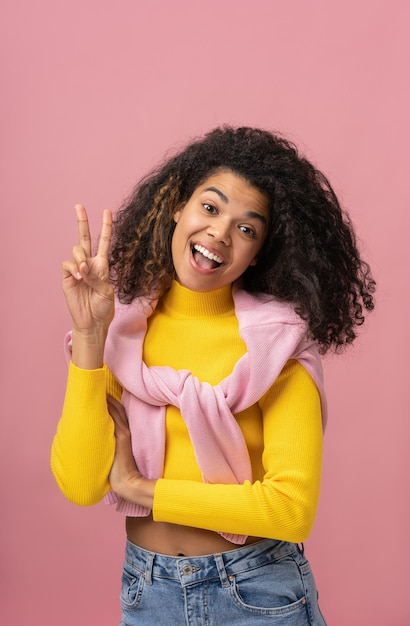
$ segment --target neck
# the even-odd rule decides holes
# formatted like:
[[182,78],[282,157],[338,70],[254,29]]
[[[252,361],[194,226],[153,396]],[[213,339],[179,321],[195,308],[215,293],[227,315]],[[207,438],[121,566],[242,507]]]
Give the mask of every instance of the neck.
[[176,281],[173,281],[171,287],[164,295],[159,305],[167,310],[172,310],[174,315],[192,317],[208,317],[223,316],[232,313],[234,306],[232,295],[232,288],[231,284],[216,290],[204,292],[192,291],[186,288]]

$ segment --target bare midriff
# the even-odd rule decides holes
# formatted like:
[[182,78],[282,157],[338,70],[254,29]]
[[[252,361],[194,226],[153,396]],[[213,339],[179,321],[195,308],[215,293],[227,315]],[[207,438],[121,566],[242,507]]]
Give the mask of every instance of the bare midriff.
[[[134,544],[146,550],[172,556],[198,556],[218,553],[232,550],[241,546],[232,543],[217,533],[201,529],[160,522],[154,522],[151,515],[147,517],[127,517],[126,524],[127,538]],[[262,540],[257,537],[247,537],[245,545]]]

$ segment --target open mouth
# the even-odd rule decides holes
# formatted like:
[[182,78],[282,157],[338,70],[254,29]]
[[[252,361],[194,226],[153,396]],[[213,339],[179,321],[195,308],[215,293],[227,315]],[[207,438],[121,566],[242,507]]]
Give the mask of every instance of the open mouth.
[[223,259],[208,250],[203,246],[199,244],[195,244],[192,249],[192,253],[195,261],[198,266],[204,269],[215,269],[219,267],[223,264]]

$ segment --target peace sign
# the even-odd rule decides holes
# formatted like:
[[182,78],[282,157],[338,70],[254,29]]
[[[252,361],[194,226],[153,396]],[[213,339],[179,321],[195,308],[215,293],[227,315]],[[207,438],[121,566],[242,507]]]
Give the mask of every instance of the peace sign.
[[105,336],[114,314],[114,292],[109,280],[109,267],[108,258],[111,240],[112,222],[111,210],[104,210],[101,231],[96,255],[92,257],[92,244],[87,214],[85,208],[81,205],[75,205],[77,219],[79,240],[78,245],[73,247],[71,260],[64,261],[62,266],[63,272],[62,284],[67,306],[73,321],[73,331],[78,335],[90,336],[99,333]]

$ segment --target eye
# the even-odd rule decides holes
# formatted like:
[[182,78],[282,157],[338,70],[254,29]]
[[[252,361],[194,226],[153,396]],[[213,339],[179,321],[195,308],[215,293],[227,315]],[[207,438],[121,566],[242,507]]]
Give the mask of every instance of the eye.
[[256,233],[255,230],[248,226],[244,225],[240,225],[239,228],[243,234],[244,233],[247,237],[253,238],[256,237]]
[[206,202],[202,204],[202,205],[206,213],[215,214],[217,213],[217,210],[215,206],[209,203]]

